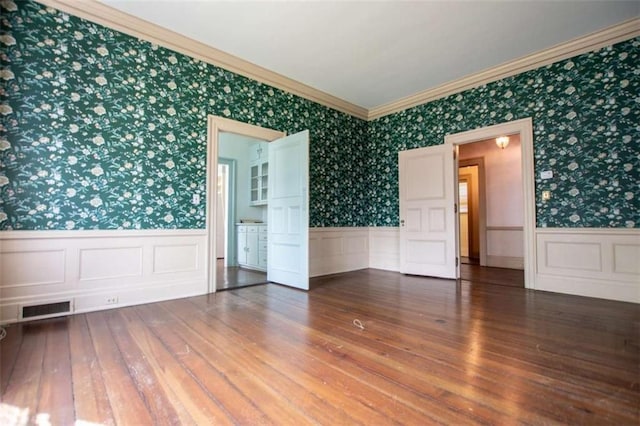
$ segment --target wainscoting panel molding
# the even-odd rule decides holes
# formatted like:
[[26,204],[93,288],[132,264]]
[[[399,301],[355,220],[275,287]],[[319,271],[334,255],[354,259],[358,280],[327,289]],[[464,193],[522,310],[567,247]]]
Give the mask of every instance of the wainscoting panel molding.
[[71,312],[85,312],[207,293],[205,260],[206,250],[206,230],[158,230],[154,231],[8,231],[0,233],[0,324],[21,321],[22,307],[68,301],[71,306]]
[[309,237],[309,260],[310,276],[312,277],[356,270],[369,267],[369,234],[367,228],[345,228],[310,228]]
[[536,282],[536,289],[623,301],[640,303],[640,229],[604,229],[588,228],[584,229],[538,228],[536,232],[537,259]]
[[372,268],[393,271],[399,271],[400,267],[399,234],[399,227],[369,227],[369,267]]
[[[205,230],[160,230],[156,231],[7,231],[0,233],[0,324],[21,321],[22,307],[68,301],[72,312],[84,312],[203,294],[207,293],[207,234]],[[536,239],[535,289],[563,293],[640,303],[640,229],[561,229],[539,228],[535,230]],[[369,268],[399,271],[399,227],[370,227],[366,228],[309,228],[310,276],[318,276]]]

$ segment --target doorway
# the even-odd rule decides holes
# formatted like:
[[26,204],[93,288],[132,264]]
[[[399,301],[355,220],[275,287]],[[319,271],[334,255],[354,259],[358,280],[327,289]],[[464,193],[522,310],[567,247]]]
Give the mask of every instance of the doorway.
[[[237,254],[239,249],[236,229],[238,224],[247,220],[257,224],[267,218],[263,208],[253,208],[249,200],[250,184],[249,164],[251,160],[248,154],[250,144],[260,141],[270,141],[283,137],[285,133],[219,117],[209,116],[208,121],[207,170],[207,227],[209,236],[208,271],[209,292],[266,282],[266,276],[264,272],[239,267]],[[219,165],[229,166],[226,182],[219,182]],[[225,235],[224,253],[220,254],[220,229]],[[227,138],[230,149],[221,151],[220,141]],[[219,202],[225,202],[226,206],[219,208]],[[227,192],[225,197],[218,192]],[[240,140],[246,145],[240,146]],[[224,226],[219,225],[222,219]],[[240,170],[241,166],[248,170]],[[243,189],[242,194],[237,189]],[[243,206],[240,212],[238,206]],[[220,178],[225,178],[223,173]]]
[[266,192],[268,176],[266,171],[257,174],[256,170],[266,168],[268,155],[268,143],[262,140],[227,132],[220,132],[218,140],[218,160],[216,214],[216,289],[221,290],[259,284],[267,283],[266,266],[266,251],[261,251],[259,237],[266,233],[267,208],[266,201]]
[[458,170],[458,218],[459,226],[458,231],[459,239],[460,263],[465,264],[486,264],[485,256],[485,241],[481,242],[481,238],[484,234],[484,198],[483,193],[484,167],[482,158],[468,160],[460,160]]
[[[307,290],[309,286],[308,250],[309,244],[308,214],[309,200],[308,192],[309,180],[309,130],[287,136],[282,132],[211,115],[208,118],[207,162],[207,196],[206,203],[208,244],[207,255],[208,292],[216,292],[218,275],[224,277],[224,271],[218,271],[218,249],[217,245],[218,213],[218,187],[219,141],[227,135],[243,138],[251,138],[254,144],[268,144],[268,156],[248,166],[245,174],[237,161],[237,188],[243,188],[246,199],[241,201],[241,193],[236,191],[236,211],[233,231],[229,231],[229,241],[236,239],[236,266],[253,266],[247,269],[267,271],[266,280],[260,276],[261,282],[273,282]],[[257,216],[252,213],[245,215],[238,212],[240,208],[262,208],[262,213]],[[260,155],[262,150],[258,147],[255,152]],[[247,179],[244,185],[240,179]],[[227,221],[233,220],[229,214]]]
[[[535,256],[533,236],[535,226],[533,180],[533,150],[531,120],[526,119],[448,136],[445,141],[457,150],[458,166],[455,185],[460,198],[466,198],[466,210],[462,205],[463,200],[459,200],[460,206],[456,219],[458,223],[458,255],[461,259],[457,277],[496,284],[534,288],[533,277],[533,268]],[[507,144],[498,144],[496,138],[506,136],[510,139]]]

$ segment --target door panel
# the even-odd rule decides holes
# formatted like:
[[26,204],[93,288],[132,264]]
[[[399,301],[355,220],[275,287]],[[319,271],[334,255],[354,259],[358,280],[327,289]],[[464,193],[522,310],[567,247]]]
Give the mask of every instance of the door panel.
[[309,289],[308,240],[308,157],[309,131],[304,131],[269,143],[269,161],[270,183],[268,205],[268,248],[267,277],[269,281],[304,289]]
[[438,146],[399,152],[400,220],[400,265],[402,273],[450,278],[456,278],[456,237],[454,205],[454,163],[451,145],[442,145]]

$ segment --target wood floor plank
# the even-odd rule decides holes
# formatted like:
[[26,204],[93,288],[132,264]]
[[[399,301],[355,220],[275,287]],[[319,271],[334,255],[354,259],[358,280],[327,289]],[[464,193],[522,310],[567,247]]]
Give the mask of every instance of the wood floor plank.
[[15,366],[22,343],[23,334],[22,331],[22,324],[16,324],[18,325],[6,326],[12,330],[7,333],[5,338],[0,343],[0,395],[4,394],[9,383],[9,379]]
[[[226,411],[233,422],[244,424],[266,424],[270,423],[264,413],[234,384],[230,382],[225,374],[219,370],[211,358],[209,347],[203,354],[193,349],[204,336],[193,333],[188,328],[172,319],[169,313],[156,307],[152,309],[149,305],[138,306],[138,312],[147,324],[161,340],[168,350],[174,354],[189,355],[180,357],[180,361],[193,377],[197,379],[200,386],[205,389],[212,399],[216,400]],[[172,324],[169,328],[168,324]]]
[[47,338],[43,360],[40,393],[37,410],[40,421],[44,422],[44,418],[52,424],[72,424],[75,419],[75,412],[67,407],[73,407],[73,393],[71,369],[67,318],[56,319],[47,322]]
[[[68,425],[80,421],[102,424],[321,424],[325,425],[448,424],[555,424],[640,425],[640,312],[639,305],[526,290],[516,287],[513,274],[458,282],[411,276],[369,269],[314,279],[309,293],[271,284],[170,301],[9,326],[7,338],[0,342],[0,422],[10,414],[26,413],[25,421]],[[352,323],[359,318],[363,329]],[[510,285],[490,285],[488,281]]]
[[15,365],[9,378],[7,389],[2,395],[2,403],[17,410],[25,412],[26,418],[35,423],[40,392],[40,386],[43,373],[43,365],[47,336],[47,328],[45,323],[23,324],[22,329],[23,338]]
[[[257,361],[252,352],[260,350],[259,346],[252,348],[251,355],[239,360],[238,355],[230,355],[229,353],[234,345],[248,346],[251,342],[246,342],[227,340],[228,345],[220,345],[216,343],[215,335],[217,330],[217,326],[201,327],[203,323],[197,318],[192,315],[193,307],[185,304],[182,311],[175,306],[180,305],[185,301],[180,301],[173,307],[172,312],[178,312],[178,317],[184,319],[183,315],[187,315],[187,321],[182,321],[181,334],[203,336],[203,339],[191,339],[194,350],[200,353],[208,353],[216,367],[226,376],[229,381],[237,387],[244,390],[244,396],[253,401],[260,401],[261,411],[274,423],[298,424],[303,423],[307,420],[306,414],[284,396],[274,390],[279,385],[278,381],[283,377],[275,374],[264,366],[255,368]],[[237,367],[242,364],[241,370]]]
[[[156,361],[145,356],[132,335],[131,327],[135,327],[135,320],[127,321],[121,310],[111,310],[106,313],[106,320],[110,330],[131,378],[137,390],[144,402],[154,424],[181,424],[181,419],[177,412],[175,404],[169,401],[169,396],[164,391],[168,387],[160,385],[161,380],[156,375],[156,371],[160,372],[160,369],[155,370]],[[123,308],[124,312],[132,308]],[[188,412],[183,414],[188,418]]]
[[69,318],[69,343],[71,360],[75,414],[77,419],[92,423],[106,425],[115,424],[108,395],[103,381],[98,359],[94,347],[88,325],[86,315],[77,315]]
[[[460,417],[455,413],[442,408],[440,404],[423,392],[416,392],[406,388],[403,383],[396,383],[368,370],[363,366],[352,362],[352,358],[339,352],[346,342],[334,342],[327,336],[317,336],[312,332],[304,331],[304,326],[280,320],[276,317],[269,317],[269,329],[274,331],[263,338],[264,333],[259,326],[254,335],[251,327],[235,323],[236,331],[245,335],[252,340],[270,348],[270,352],[277,354],[292,365],[300,364],[302,369],[321,378],[320,383],[324,384],[331,379],[330,372],[335,368],[339,374],[336,382],[343,393],[343,403],[350,413],[354,407],[363,406],[374,407],[382,413],[378,415],[386,415],[386,420],[381,419],[373,423],[389,422],[389,419],[403,418],[410,422],[416,411],[421,413],[423,419],[428,418],[432,422],[450,423],[457,420],[458,424],[465,416]],[[259,319],[261,310],[255,311],[249,306],[244,306],[237,312],[243,312],[242,318]],[[360,420],[367,423],[371,420],[365,412]],[[299,347],[305,348],[303,353],[296,353]],[[313,359],[312,363],[307,362],[309,358]],[[262,341],[266,337],[267,341]]]
[[133,420],[141,424],[153,424],[153,418],[139,392],[112,334],[107,323],[107,312],[96,312],[87,315],[87,319],[95,352],[97,356],[98,364],[109,400],[113,415],[116,424],[127,424]]
[[[340,359],[345,363],[351,363],[354,367],[359,369],[360,373],[383,378],[386,386],[396,384],[409,389],[410,393],[406,400],[408,404],[416,400],[415,395],[420,395],[422,404],[431,404],[428,411],[433,412],[444,405],[447,409],[442,420],[447,423],[455,422],[456,418],[451,417],[453,413],[466,413],[472,411],[469,415],[477,421],[487,418],[498,419],[506,415],[499,412],[494,412],[490,406],[467,399],[446,389],[446,383],[435,376],[429,376],[423,371],[416,371],[407,365],[397,365],[387,352],[378,349],[370,350],[354,344],[353,336],[340,336],[335,333],[335,327],[322,331],[315,329],[309,333],[299,330],[299,338],[307,340],[319,347],[325,346],[327,341],[332,342],[331,348],[331,357]],[[282,321],[297,324],[298,320],[284,317],[292,314],[291,306],[285,307],[274,304],[270,309],[283,313]],[[400,402],[406,401],[398,398]]]
[[[226,317],[227,321],[218,319],[211,310],[208,317],[204,312],[197,310],[199,319],[198,323],[190,319],[189,324],[198,331],[208,330],[211,341],[227,341],[233,343],[227,347],[226,355],[241,362],[245,367],[249,366],[247,373],[258,374],[266,379],[270,385],[284,397],[303,409],[307,415],[322,424],[365,424],[390,422],[389,418],[382,415],[364,404],[346,404],[343,396],[348,395],[355,401],[359,400],[356,393],[361,391],[357,386],[357,382],[347,379],[338,372],[303,349],[289,347],[273,340],[266,344],[255,345],[259,342],[253,334],[261,328],[262,324],[256,324],[253,318],[242,315],[247,321],[237,318]],[[215,334],[211,333],[211,321],[221,321],[228,327],[218,328]],[[253,344],[258,350],[247,352],[236,348]],[[191,307],[185,305],[182,315],[186,312],[195,312]],[[225,305],[233,307],[235,303],[226,301],[232,297],[225,297]],[[411,419],[411,415],[406,411],[402,413],[407,419]],[[247,312],[248,307],[244,305],[238,313],[243,311]],[[260,350],[264,346],[270,347],[268,351]],[[313,363],[308,362],[309,357],[313,357]],[[282,352],[283,348],[287,349],[288,353]],[[286,333],[277,333],[286,337]],[[335,394],[339,388],[341,394]],[[414,411],[413,416],[419,415]]]
[[142,319],[138,309],[127,309],[119,313],[127,319],[129,332],[157,377],[159,386],[176,407],[176,410],[180,417],[180,423],[185,424],[194,423],[199,425],[210,424],[223,425],[233,423],[228,414],[200,385],[197,381],[184,367],[179,358],[190,355],[190,350],[186,346],[184,352],[172,353],[161,341],[161,335],[167,332],[167,327],[156,328],[147,326]]

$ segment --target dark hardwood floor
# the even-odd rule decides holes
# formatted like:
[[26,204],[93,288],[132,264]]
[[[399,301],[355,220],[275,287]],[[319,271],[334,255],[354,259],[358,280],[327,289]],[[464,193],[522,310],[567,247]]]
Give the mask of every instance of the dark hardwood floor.
[[463,281],[477,285],[489,284],[524,288],[524,270],[487,267],[481,266],[477,264],[468,264],[462,263],[460,266],[460,276]]
[[218,259],[216,265],[216,290],[227,290],[259,284],[263,284],[267,282],[267,273],[238,267],[224,267],[224,259]]
[[313,279],[313,290],[304,292],[272,284],[256,286],[203,296],[8,326],[6,338],[0,344],[0,423],[9,425],[13,415],[24,413],[30,424],[45,419],[53,425],[71,425],[77,420],[102,424],[280,424],[373,425],[396,424],[593,424],[638,425],[640,401],[639,305],[526,290],[514,287],[430,279],[376,270],[365,270]]

